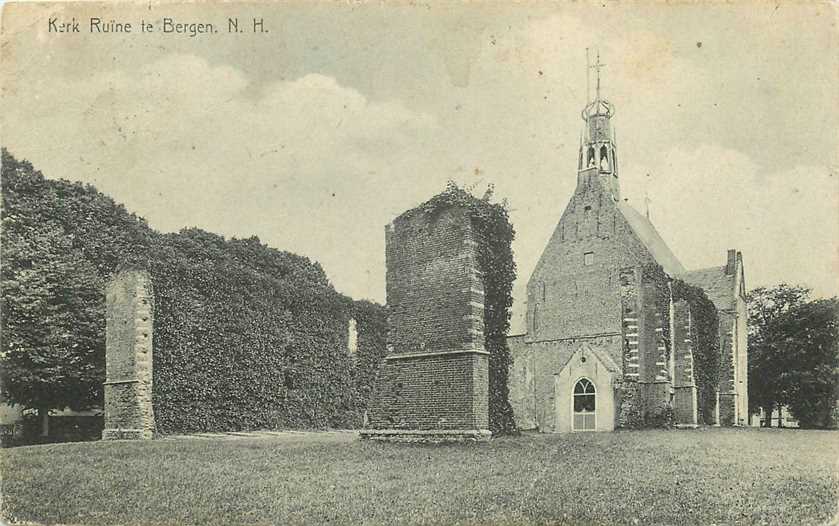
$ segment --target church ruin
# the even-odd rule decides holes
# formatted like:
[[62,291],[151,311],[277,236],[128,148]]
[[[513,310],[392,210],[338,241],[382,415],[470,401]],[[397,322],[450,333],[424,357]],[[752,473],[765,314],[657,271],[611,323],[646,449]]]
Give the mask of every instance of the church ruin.
[[422,205],[401,215],[387,227],[386,242],[388,327],[388,352],[379,370],[375,391],[369,406],[369,424],[362,434],[365,438],[435,441],[482,440],[490,437],[488,417],[488,370],[489,354],[484,347],[484,287],[477,259],[475,233],[467,212],[463,207],[451,205],[427,214]]

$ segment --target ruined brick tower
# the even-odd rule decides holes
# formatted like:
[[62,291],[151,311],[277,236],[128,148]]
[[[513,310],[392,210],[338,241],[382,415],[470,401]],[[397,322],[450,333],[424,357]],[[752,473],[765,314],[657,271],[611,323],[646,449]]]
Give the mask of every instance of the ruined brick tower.
[[153,294],[150,276],[144,271],[126,271],[118,274],[108,283],[106,291],[106,380],[104,384],[105,404],[105,422],[102,436],[103,440],[114,439],[149,439],[153,437],[155,425],[152,401],[153,323]]
[[482,273],[477,260],[475,234],[467,210],[454,204],[432,209],[421,206],[400,215],[386,230],[388,330],[388,353],[380,367],[375,390],[369,406],[369,426],[361,433],[365,438],[423,440],[488,439],[488,353],[484,348],[484,291]]

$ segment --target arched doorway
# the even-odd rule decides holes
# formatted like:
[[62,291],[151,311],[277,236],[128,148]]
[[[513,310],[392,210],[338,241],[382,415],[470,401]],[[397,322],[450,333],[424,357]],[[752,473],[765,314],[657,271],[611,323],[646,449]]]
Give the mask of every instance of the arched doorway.
[[594,431],[596,428],[596,394],[594,385],[588,378],[582,378],[574,384],[573,397],[573,431]]

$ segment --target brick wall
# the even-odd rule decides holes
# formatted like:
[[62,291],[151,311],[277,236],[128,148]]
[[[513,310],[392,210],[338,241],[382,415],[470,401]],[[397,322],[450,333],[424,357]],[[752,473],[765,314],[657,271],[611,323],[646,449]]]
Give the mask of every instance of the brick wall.
[[[619,274],[621,268],[644,265],[653,262],[653,258],[632,231],[610,194],[596,176],[595,170],[580,173],[580,182],[529,281],[527,289],[528,299],[527,326],[528,340],[535,341],[621,332],[621,313],[619,299]],[[586,253],[591,253],[590,264],[586,264]]]
[[[562,392],[569,392],[574,386],[558,385],[557,378],[566,366],[573,354],[583,346],[608,356],[620,356],[622,345],[620,334],[587,338],[573,338],[527,343],[511,338],[507,340],[514,362],[510,377],[511,393],[511,401],[518,426],[522,429],[537,429],[544,432],[560,432],[557,418],[557,407],[558,395]],[[524,383],[529,379],[530,388]]]
[[477,266],[472,227],[465,210],[450,207],[431,215],[415,210],[402,215],[387,229],[386,240],[388,327],[388,343],[393,353],[406,353],[430,351],[483,348],[483,286],[480,272]]
[[426,432],[438,434],[449,431],[460,434],[488,435],[488,354],[484,349],[484,291],[482,274],[478,266],[473,227],[465,209],[452,205],[430,213],[418,208],[401,215],[386,230],[388,329],[388,354],[379,370],[375,390],[368,409],[368,427],[362,435],[374,438],[383,436],[382,432],[394,433],[394,437]]
[[139,271],[128,271],[117,274],[108,284],[106,290],[106,347],[105,420],[102,439],[135,438],[152,438],[155,428],[152,401],[153,297],[151,280],[147,273]]
[[534,353],[530,352],[531,345],[525,343],[525,335],[507,337],[507,342],[513,361],[508,378],[510,402],[514,412],[516,425],[521,430],[531,430],[537,428],[537,419],[536,415],[537,405],[536,399]]

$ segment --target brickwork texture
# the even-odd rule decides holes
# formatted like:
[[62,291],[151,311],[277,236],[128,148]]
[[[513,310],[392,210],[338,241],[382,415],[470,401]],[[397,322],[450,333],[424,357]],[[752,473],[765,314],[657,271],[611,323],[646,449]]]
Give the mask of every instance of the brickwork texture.
[[465,209],[457,206],[448,206],[430,213],[418,208],[399,216],[386,230],[387,295],[388,313],[388,355],[379,370],[375,391],[368,410],[368,427],[362,435],[374,438],[441,437],[452,439],[488,435],[488,354],[484,349],[484,313],[482,272],[478,267],[473,227]]
[[152,397],[153,337],[153,294],[150,276],[143,271],[127,271],[117,274],[106,287],[106,350],[105,421],[102,439],[150,439],[154,436],[155,426]]

